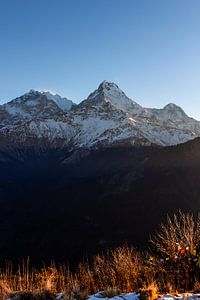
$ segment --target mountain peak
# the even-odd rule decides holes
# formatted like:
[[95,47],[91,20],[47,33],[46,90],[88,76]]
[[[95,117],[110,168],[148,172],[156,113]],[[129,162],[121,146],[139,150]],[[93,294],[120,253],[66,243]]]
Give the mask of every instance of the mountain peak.
[[118,87],[118,85],[113,82],[105,80],[102,82],[101,82],[97,89],[92,93],[89,95],[88,99],[92,99],[97,97],[95,96],[100,96],[100,95],[104,97],[108,98],[113,95],[114,97],[122,95],[123,97],[126,96],[124,92]]
[[28,95],[37,95],[41,94],[40,91],[34,89],[30,89],[29,92],[24,94],[23,96]]
[[96,96],[101,96],[107,99],[107,100],[111,100],[114,98],[123,97],[127,97],[123,91],[118,87],[118,85],[113,82],[105,80],[102,82],[101,82],[97,89],[92,93],[89,95],[88,99],[92,99],[98,97]]
[[32,88],[30,91],[15,99],[3,105],[4,109],[9,115],[13,116],[17,116],[22,118],[31,119],[35,117],[43,116],[48,117],[56,116],[70,110],[73,104],[73,102],[56,94],[57,95],[53,95],[50,91],[39,91]]
[[105,81],[101,82],[98,88],[99,89],[103,89],[101,88],[105,89],[109,89],[108,90],[112,88],[114,88],[119,89],[118,85],[111,81],[103,80]]
[[180,107],[173,103],[167,103],[169,104],[165,105],[163,109],[166,110],[168,110],[181,109],[182,111],[181,107]]
[[97,89],[92,93],[89,95],[86,101],[95,101],[99,102],[100,101],[110,102],[112,106],[116,109],[118,109],[122,110],[126,113],[131,111],[133,115],[137,114],[142,111],[142,107],[138,104],[126,96],[126,95],[119,87],[116,83],[110,81],[104,80],[105,81],[101,82]]
[[61,95],[51,93],[50,91],[42,91],[41,94],[46,96],[48,100],[51,100],[56,103],[58,107],[64,111],[66,111],[70,110],[73,105],[75,105],[72,101],[64,97],[59,96]]
[[99,86],[97,90],[98,91],[104,94],[104,96],[110,96],[112,95],[116,97],[117,96],[121,96],[126,97],[125,93],[122,91],[116,83],[110,81],[104,80]]
[[168,114],[177,115],[179,115],[179,117],[183,117],[187,116],[183,109],[179,106],[175,105],[177,104],[172,103],[168,103],[168,104],[164,106],[163,111],[164,111]]

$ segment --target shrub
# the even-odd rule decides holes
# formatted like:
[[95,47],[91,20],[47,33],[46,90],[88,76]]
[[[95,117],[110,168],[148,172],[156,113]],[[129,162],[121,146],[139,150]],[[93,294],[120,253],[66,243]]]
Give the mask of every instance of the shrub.
[[179,213],[172,216],[171,218],[168,216],[166,224],[161,224],[160,230],[152,237],[151,242],[155,248],[156,254],[151,262],[157,273],[157,281],[163,285],[161,286],[170,286],[175,290],[177,289],[185,291],[194,288],[195,281],[199,274],[200,250],[200,214],[195,218],[192,213],[184,213],[179,210]]

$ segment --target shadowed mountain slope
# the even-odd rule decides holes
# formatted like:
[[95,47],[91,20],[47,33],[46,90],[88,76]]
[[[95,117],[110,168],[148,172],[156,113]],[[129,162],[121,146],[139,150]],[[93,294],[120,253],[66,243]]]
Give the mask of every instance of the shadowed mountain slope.
[[188,211],[198,212],[200,207],[200,138],[183,144],[164,148],[154,147],[127,147],[92,150],[84,149],[69,153],[66,149],[46,151],[39,148],[15,149],[5,149],[0,151],[0,253],[2,259],[7,258],[16,259],[23,256],[30,256],[37,262],[54,258],[59,261],[68,260],[73,263],[81,260],[84,255],[90,255],[110,247],[119,245],[126,241],[134,245],[142,247],[146,245],[150,234],[157,228],[159,223],[165,219],[167,213],[172,213],[180,209]]

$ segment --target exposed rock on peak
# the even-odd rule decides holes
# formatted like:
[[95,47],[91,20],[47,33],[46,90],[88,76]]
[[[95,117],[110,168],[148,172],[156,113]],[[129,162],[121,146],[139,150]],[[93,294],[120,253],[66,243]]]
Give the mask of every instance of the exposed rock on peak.
[[181,107],[176,105],[177,104],[171,103],[168,104],[162,109],[167,112],[169,117],[170,117],[170,113],[171,115],[172,120],[174,116],[175,117],[184,118],[184,119],[188,117],[187,115]]
[[138,115],[143,109],[141,106],[126,96],[126,95],[115,83],[108,81],[104,81],[99,85],[98,89],[89,95],[86,101],[90,102],[93,101],[98,102],[98,103],[103,101],[106,102],[110,102],[110,103],[115,109],[119,109],[124,111],[125,112],[131,112],[132,115]]
[[55,102],[58,106],[58,107],[64,111],[69,111],[72,107],[73,106],[77,105],[75,104],[70,100],[57,94],[53,94],[48,91],[42,91],[41,93],[47,97],[49,101],[50,100],[51,100]]
[[98,87],[96,91],[95,89],[96,92],[97,90],[100,91],[114,89],[118,89],[120,90],[119,86],[115,83],[111,81],[105,80],[101,82]]
[[178,109],[176,108],[181,109],[180,107],[173,103],[169,103],[163,107],[163,109],[167,110]]

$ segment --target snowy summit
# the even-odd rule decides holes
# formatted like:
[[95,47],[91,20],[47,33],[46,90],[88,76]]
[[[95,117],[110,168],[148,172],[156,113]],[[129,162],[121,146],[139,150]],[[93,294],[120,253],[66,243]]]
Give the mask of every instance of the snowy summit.
[[90,94],[87,98],[77,105],[70,100],[46,91],[41,91],[31,90],[27,93],[5,104],[0,106],[0,135],[8,137],[11,141],[16,142],[16,136],[18,137],[17,141],[33,138],[39,140],[44,138],[48,140],[52,145],[56,146],[57,140],[62,141],[62,144],[71,148],[69,149],[99,147],[128,144],[133,145],[153,145],[165,146],[183,143],[196,137],[200,136],[200,122],[187,116],[185,112],[179,107],[172,103],[167,104],[163,109],[145,108],[140,105],[128,97],[115,83],[108,81],[103,81],[95,91]]

